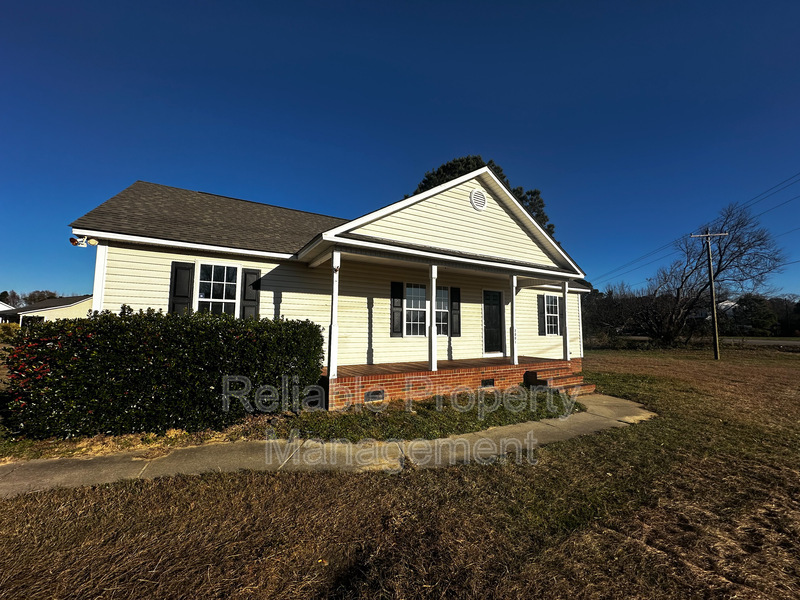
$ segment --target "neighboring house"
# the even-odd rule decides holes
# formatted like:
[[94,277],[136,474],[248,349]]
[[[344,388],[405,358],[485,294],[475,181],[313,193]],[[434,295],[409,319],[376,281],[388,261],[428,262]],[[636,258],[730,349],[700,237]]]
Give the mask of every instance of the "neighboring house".
[[591,289],[576,263],[530,216],[487,167],[350,221],[338,218],[139,181],[72,223],[73,235],[98,241],[92,309],[118,311],[123,303],[136,310],[150,308],[167,311],[204,310],[244,317],[260,316],[309,319],[322,325],[326,340],[325,362],[329,388],[329,407],[336,408],[349,401],[385,397],[421,398],[461,385],[506,387],[526,381],[567,387],[579,384],[583,347],[580,296]]
[[5,322],[16,322],[16,319],[10,314],[14,311],[14,307],[3,302],[0,302],[0,323]]
[[92,295],[87,295],[47,299],[33,304],[0,313],[4,320],[16,322],[24,325],[26,321],[38,320],[49,321],[57,319],[86,317],[88,312],[92,309]]

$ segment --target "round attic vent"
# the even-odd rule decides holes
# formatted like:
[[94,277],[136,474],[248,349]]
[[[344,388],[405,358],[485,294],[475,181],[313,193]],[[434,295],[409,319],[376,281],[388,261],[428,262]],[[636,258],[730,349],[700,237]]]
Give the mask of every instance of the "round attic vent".
[[470,196],[470,200],[471,204],[476,211],[482,211],[486,208],[487,204],[487,200],[486,195],[483,190],[476,188],[471,191]]

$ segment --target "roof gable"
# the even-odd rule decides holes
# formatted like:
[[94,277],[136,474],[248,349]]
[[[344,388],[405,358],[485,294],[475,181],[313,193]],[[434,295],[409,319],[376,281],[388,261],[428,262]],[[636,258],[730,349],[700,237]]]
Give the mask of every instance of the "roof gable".
[[[330,231],[326,235],[397,244],[412,247],[426,247],[437,251],[488,258],[516,264],[522,263],[550,269],[566,269],[583,277],[579,268],[543,229],[519,204],[513,196],[488,168],[484,167],[457,179],[364,216]],[[472,206],[470,194],[477,189],[485,195],[486,203],[484,210],[477,210]]]
[[146,182],[138,181],[72,223],[72,227],[77,229],[239,249],[288,254],[294,254],[316,235],[347,222],[347,220],[308,212]]

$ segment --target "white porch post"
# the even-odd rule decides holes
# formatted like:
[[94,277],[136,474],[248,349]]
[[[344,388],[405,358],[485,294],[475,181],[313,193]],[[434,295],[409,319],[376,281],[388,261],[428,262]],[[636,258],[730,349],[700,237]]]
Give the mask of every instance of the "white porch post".
[[436,315],[436,300],[437,270],[437,265],[430,265],[430,300],[428,308],[429,336],[429,371],[437,371],[437,340]]
[[341,263],[341,254],[339,250],[332,251],[332,283],[331,306],[331,318],[329,332],[328,374],[329,380],[337,378],[338,330],[338,307],[339,285],[339,274]]
[[517,282],[517,275],[510,275],[511,297],[511,322],[510,337],[511,359],[512,365],[518,365],[519,363],[518,357],[517,336],[517,323],[516,304]]
[[108,247],[106,242],[102,241],[96,247],[96,259],[93,288],[92,305],[92,311],[102,311],[104,297],[104,293],[106,274]]
[[562,332],[563,340],[564,360],[570,361],[569,325],[568,327],[568,300],[569,282],[565,280],[562,285],[563,296],[564,300],[563,305],[564,306],[563,313],[563,328]]

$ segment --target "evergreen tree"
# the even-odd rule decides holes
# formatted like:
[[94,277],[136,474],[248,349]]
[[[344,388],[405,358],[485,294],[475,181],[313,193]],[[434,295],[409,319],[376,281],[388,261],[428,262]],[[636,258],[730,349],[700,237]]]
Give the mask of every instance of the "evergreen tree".
[[485,166],[489,167],[495,175],[508,189],[530,215],[552,236],[555,230],[554,225],[550,222],[545,210],[545,205],[539,189],[526,190],[522,187],[512,187],[502,168],[492,160],[485,162],[480,155],[470,155],[454,159],[427,173],[414,191],[412,195],[418,194]]

